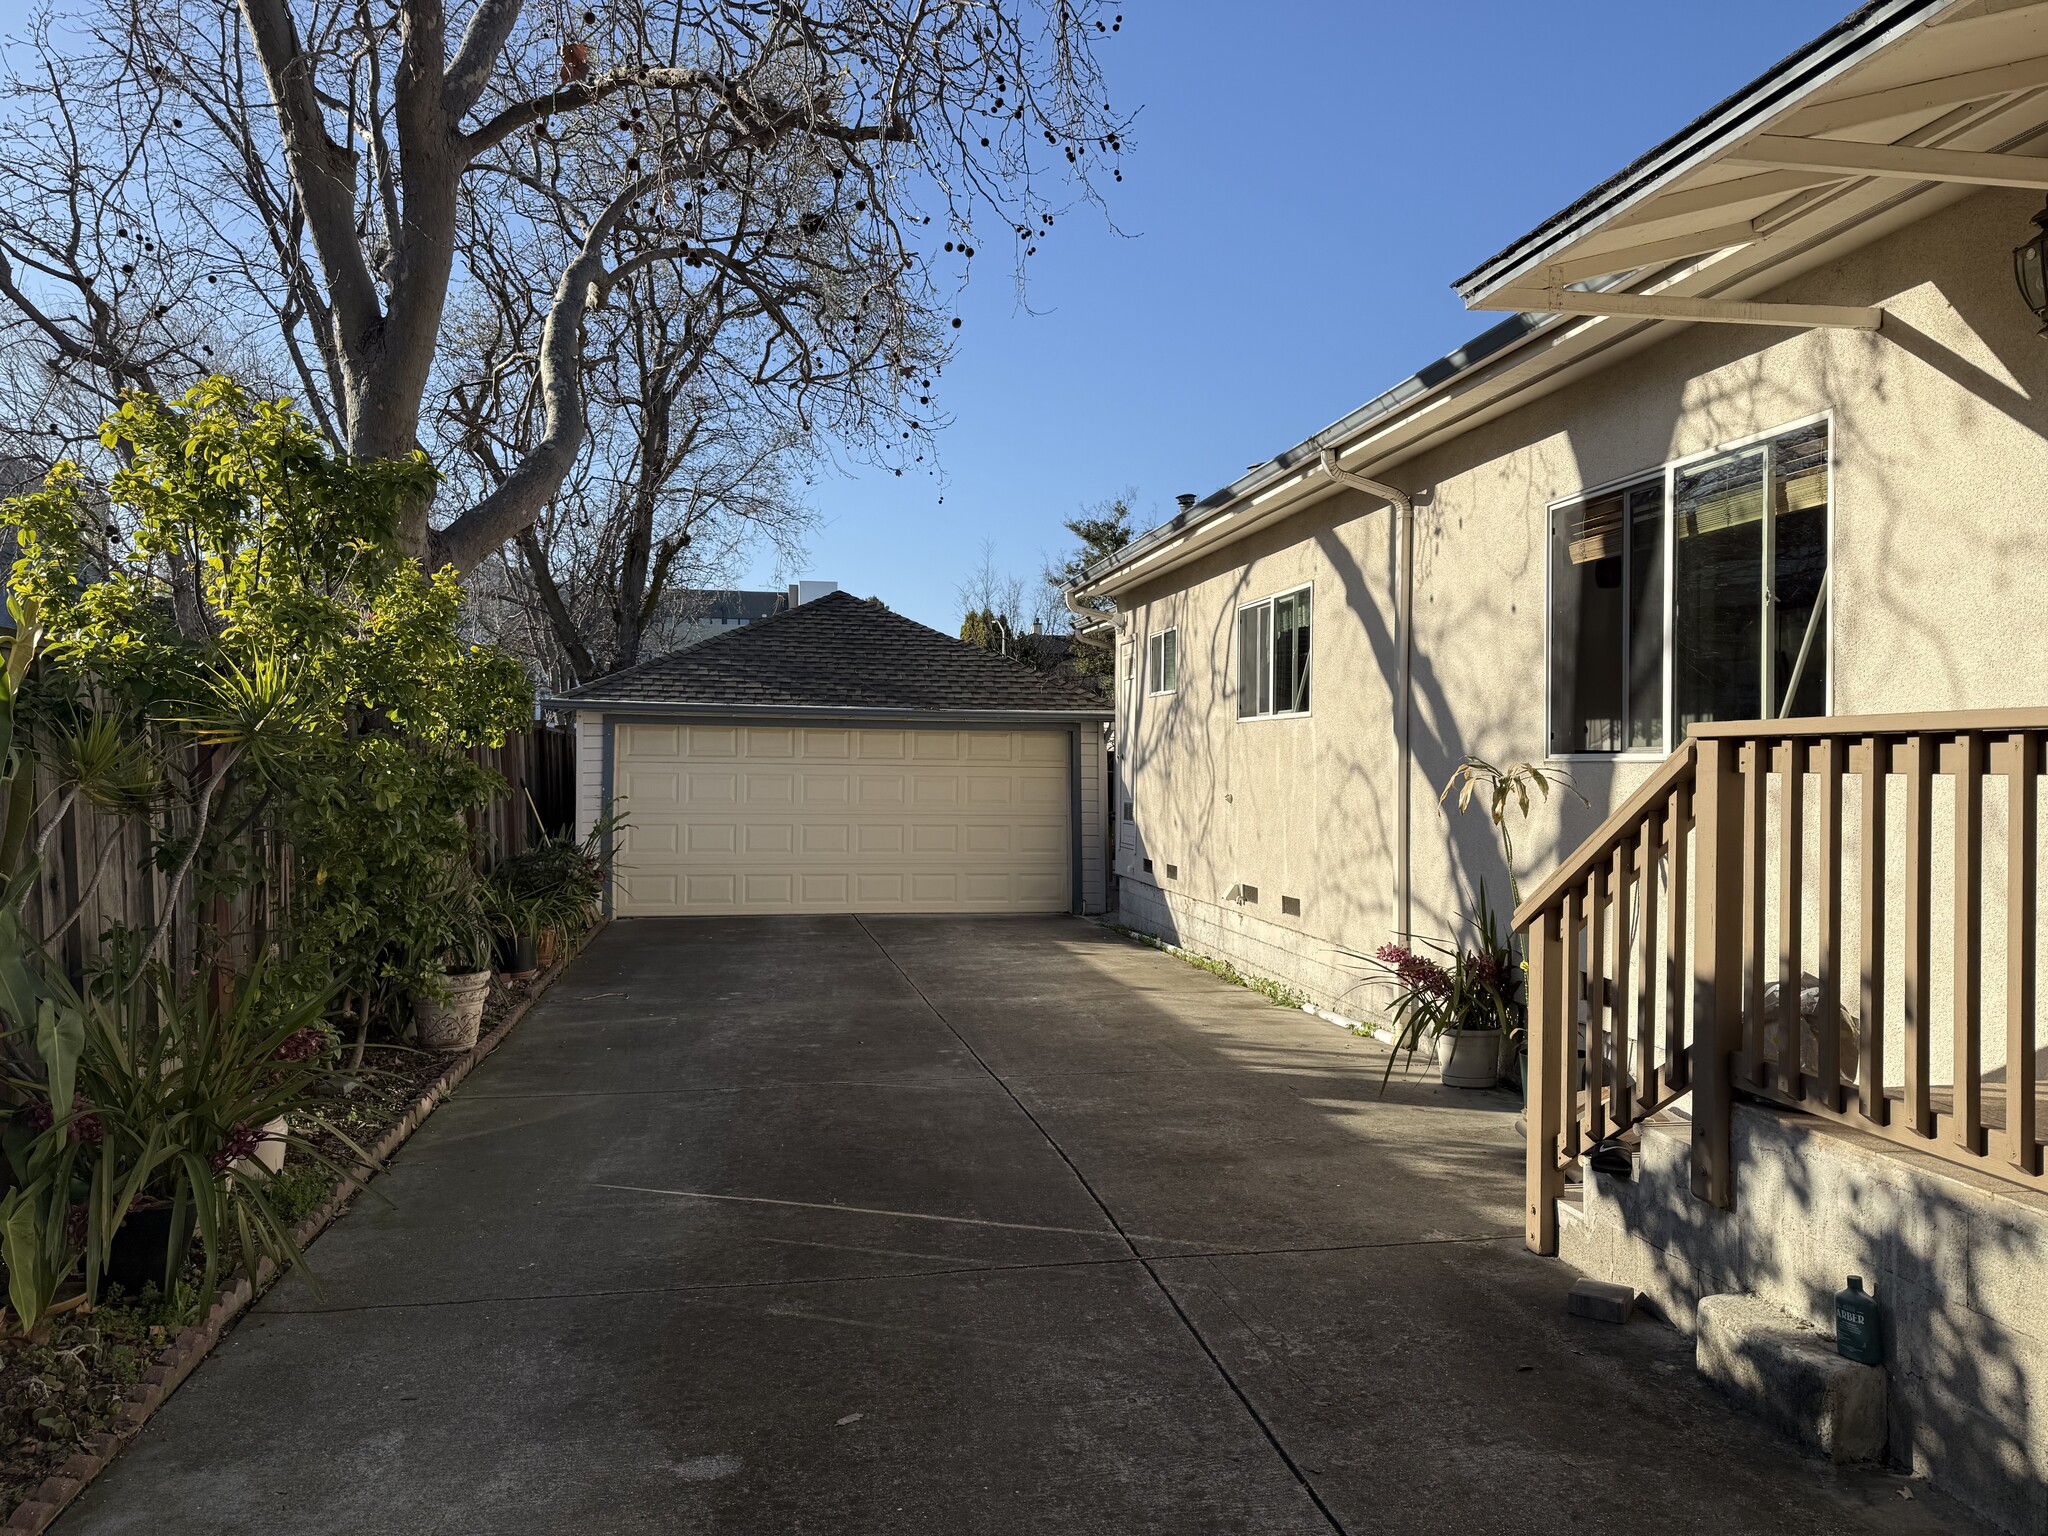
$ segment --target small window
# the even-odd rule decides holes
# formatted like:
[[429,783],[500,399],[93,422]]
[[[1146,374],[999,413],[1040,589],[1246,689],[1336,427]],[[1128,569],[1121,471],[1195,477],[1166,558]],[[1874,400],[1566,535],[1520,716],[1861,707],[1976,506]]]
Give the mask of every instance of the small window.
[[1178,879],[1178,865],[1173,863],[1167,863],[1165,871],[1167,879]]
[[1147,651],[1147,686],[1150,694],[1172,694],[1177,688],[1177,630],[1170,628],[1149,636]]
[[1147,858],[1142,861],[1144,872],[1149,873],[1153,872],[1153,860]]
[[1310,589],[1304,588],[1245,606],[1238,611],[1238,718],[1247,719],[1306,714],[1310,699]]
[[1301,916],[1301,903],[1299,897],[1283,896],[1281,900],[1281,910],[1283,915],[1297,917]]
[[1253,885],[1240,884],[1234,887],[1226,899],[1233,900],[1240,904],[1257,904],[1259,899],[1259,889]]

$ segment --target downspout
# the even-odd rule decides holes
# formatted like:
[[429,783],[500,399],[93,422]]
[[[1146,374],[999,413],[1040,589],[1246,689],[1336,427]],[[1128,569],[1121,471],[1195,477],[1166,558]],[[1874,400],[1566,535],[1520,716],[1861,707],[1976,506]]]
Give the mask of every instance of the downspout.
[[1403,943],[1412,939],[1411,835],[1412,775],[1412,620],[1414,563],[1413,502],[1409,494],[1387,483],[1370,479],[1341,468],[1336,451],[1323,449],[1319,464],[1331,481],[1388,502],[1394,512],[1397,568],[1394,626],[1397,677],[1394,700],[1395,726],[1396,839],[1393,893],[1397,935]]
[[1114,640],[1099,640],[1092,631],[1094,627],[1110,621],[1113,628],[1114,613],[1085,607],[1076,602],[1071,588],[1061,587],[1061,594],[1065,606],[1076,619],[1086,621],[1091,628],[1087,632],[1076,625],[1072,630],[1072,637],[1079,642],[1099,649],[1114,650]]

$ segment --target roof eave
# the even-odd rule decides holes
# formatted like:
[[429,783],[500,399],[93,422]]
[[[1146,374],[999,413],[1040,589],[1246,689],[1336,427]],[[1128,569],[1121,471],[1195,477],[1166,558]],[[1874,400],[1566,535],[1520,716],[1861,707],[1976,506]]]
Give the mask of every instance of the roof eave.
[[1046,709],[1003,708],[963,709],[950,707],[809,705],[644,699],[596,699],[571,697],[539,699],[540,709],[562,713],[588,713],[609,715],[828,719],[953,719],[976,722],[1099,720],[1110,718],[1113,711],[1107,700],[1099,706],[1077,704]]
[[1675,180],[1696,169],[1765,119],[1806,97],[1934,15],[1969,0],[1882,0],[1845,19],[1604,183],[1594,189],[1451,284],[1467,304],[1491,294],[1543,262],[1554,251],[1645,200]]

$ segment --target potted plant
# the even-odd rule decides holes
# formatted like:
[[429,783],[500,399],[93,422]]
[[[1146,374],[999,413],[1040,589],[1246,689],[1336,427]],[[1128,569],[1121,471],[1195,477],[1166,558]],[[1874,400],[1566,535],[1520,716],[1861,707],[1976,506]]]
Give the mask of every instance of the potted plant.
[[412,999],[414,1037],[420,1048],[438,1053],[468,1050],[476,1044],[492,978],[495,932],[478,883],[466,868],[453,876],[438,895],[432,959],[420,970]]
[[532,897],[519,894],[495,872],[485,886],[485,899],[494,930],[494,952],[497,972],[510,980],[530,979],[539,969],[538,942],[546,920],[545,905]]
[[1426,1045],[1438,1064],[1441,1080],[1447,1087],[1490,1088],[1501,1079],[1503,1048],[1518,1025],[1521,973],[1511,948],[1502,942],[1482,890],[1480,916],[1475,926],[1476,945],[1469,949],[1430,943],[1445,959],[1435,960],[1402,943],[1386,943],[1365,960],[1394,984],[1388,1014],[1395,1027],[1394,1049],[1412,1056]]

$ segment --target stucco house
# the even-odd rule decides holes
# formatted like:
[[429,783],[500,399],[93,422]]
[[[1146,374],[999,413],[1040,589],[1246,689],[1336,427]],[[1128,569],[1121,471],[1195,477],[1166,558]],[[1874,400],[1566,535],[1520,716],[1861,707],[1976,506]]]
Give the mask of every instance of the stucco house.
[[[1091,568],[1071,600],[1114,603],[1119,920],[1296,987],[1338,1015],[1370,1016],[1374,994],[1351,955],[1400,935],[1455,939],[1486,900],[1504,920],[1513,902],[1493,826],[1439,800],[1460,760],[1530,761],[1571,778],[1517,830],[1530,965],[1530,1244],[1647,1293],[1682,1327],[1704,1326],[1708,1296],[1745,1292],[1826,1329],[1844,1272],[1873,1275],[1890,1311],[1890,1449],[2018,1529],[2048,1530],[2048,1434],[2024,1402],[2048,1377],[2048,1332],[2020,1292],[2048,1281],[2048,1192],[2038,1143],[2041,733],[2048,730],[2048,440],[2048,295],[2037,284],[2048,168],[2048,6],[1997,0],[1894,0],[1865,7],[1455,283],[1468,306],[1510,317]],[[1632,1177],[1580,1176],[1581,1153],[1624,1132]],[[1998,1278],[1959,1257],[1995,1229]]]

